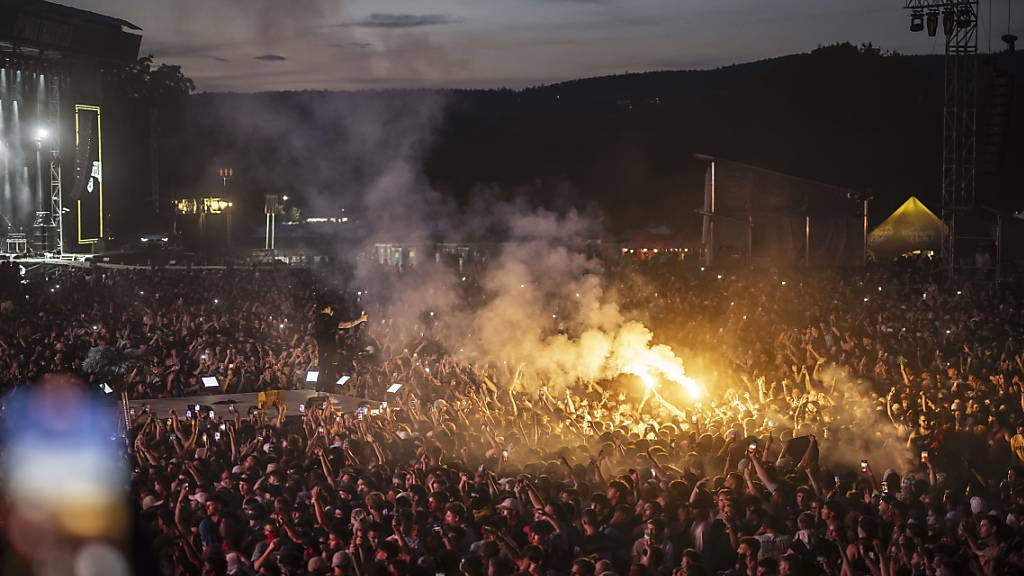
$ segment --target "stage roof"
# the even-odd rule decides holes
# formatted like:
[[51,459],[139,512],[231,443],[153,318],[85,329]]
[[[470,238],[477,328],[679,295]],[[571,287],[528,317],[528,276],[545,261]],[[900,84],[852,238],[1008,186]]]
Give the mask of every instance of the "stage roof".
[[0,54],[37,58],[90,57],[101,61],[130,63],[137,59],[142,37],[132,31],[142,31],[139,27],[125,20],[107,16],[42,0],[0,0]]

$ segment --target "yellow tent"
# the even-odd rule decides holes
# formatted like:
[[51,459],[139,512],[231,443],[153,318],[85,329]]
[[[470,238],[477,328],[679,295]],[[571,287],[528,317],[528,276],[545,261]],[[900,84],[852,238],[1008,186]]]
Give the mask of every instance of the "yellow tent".
[[939,251],[948,228],[940,219],[915,197],[911,196],[905,203],[869,234],[868,243],[869,249],[876,258],[889,258],[917,251]]

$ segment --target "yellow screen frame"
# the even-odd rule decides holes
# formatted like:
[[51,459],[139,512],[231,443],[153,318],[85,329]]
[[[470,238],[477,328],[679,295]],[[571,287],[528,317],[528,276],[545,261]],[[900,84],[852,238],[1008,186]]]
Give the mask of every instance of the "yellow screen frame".
[[[97,142],[98,160],[103,171],[102,148],[102,113],[101,106],[76,104],[75,107],[75,140],[76,152],[80,144],[80,112],[83,111],[95,112],[97,119]],[[82,238],[81,200],[77,198],[76,203],[77,229],[76,229],[78,244],[83,245],[94,244],[104,237],[103,227],[104,223],[103,208],[103,182],[104,178],[101,173],[99,184],[99,236],[95,238]]]

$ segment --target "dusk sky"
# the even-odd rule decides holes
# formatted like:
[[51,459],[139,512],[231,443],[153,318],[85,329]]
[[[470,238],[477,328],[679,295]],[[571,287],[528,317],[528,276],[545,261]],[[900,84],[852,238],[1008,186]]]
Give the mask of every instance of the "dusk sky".
[[[866,43],[908,54],[942,52],[942,39],[909,32],[909,16],[902,0],[230,0],[64,0],[69,5],[127,19],[144,29],[143,54],[154,54],[159,61],[180,64],[202,91],[245,91],[319,89],[363,89],[401,87],[520,87],[592,76],[665,69],[703,69],[811,50],[817,46],[842,41]],[[1007,31],[1007,0],[993,0],[993,47],[1000,48],[999,36]],[[982,2],[981,49],[987,50],[989,34],[988,2]]]

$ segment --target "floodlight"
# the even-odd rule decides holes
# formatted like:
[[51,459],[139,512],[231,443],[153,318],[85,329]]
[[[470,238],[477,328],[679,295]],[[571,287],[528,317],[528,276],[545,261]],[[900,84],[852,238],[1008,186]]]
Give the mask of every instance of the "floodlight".
[[342,386],[346,384],[351,378],[350,376],[345,375],[338,379],[336,383],[337,385]]
[[305,382],[310,383],[317,383],[319,375],[319,371],[308,371],[305,378]]
[[49,136],[49,130],[45,127],[40,126],[36,129],[34,134],[34,138],[37,142],[41,142],[47,140]]
[[928,12],[926,19],[926,22],[928,34],[929,37],[936,37],[939,21],[939,13],[936,9]]
[[951,9],[946,9],[942,15],[942,22],[944,35],[948,37],[954,32],[956,24],[956,13]]
[[911,24],[910,28],[911,32],[921,32],[924,28],[924,17],[923,12],[919,11],[914,11],[911,15]]
[[219,383],[217,377],[213,376],[207,376],[201,378],[203,384],[205,388],[219,388]]
[[387,392],[393,394],[398,392],[403,386],[402,384],[395,383],[388,387]]

